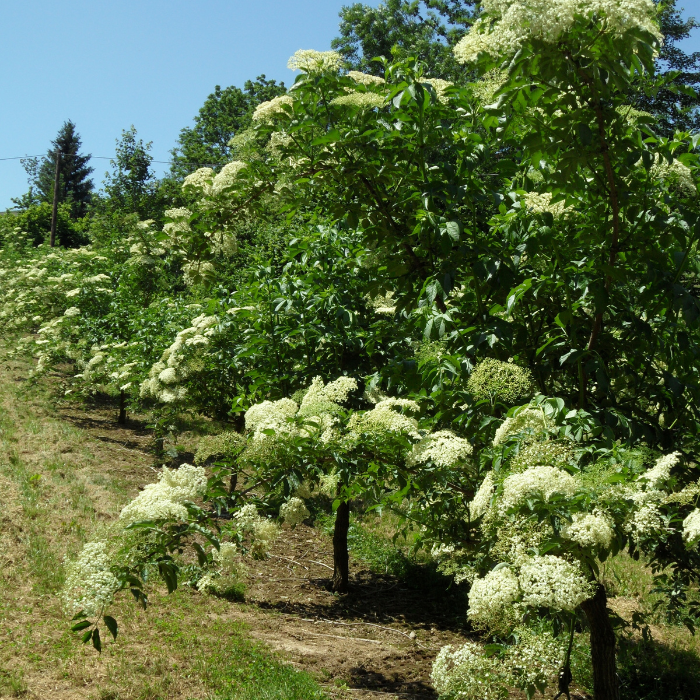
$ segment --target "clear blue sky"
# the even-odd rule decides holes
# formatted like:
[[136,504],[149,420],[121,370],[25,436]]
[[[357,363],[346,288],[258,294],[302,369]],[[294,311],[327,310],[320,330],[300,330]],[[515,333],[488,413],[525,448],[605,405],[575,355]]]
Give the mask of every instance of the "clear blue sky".
[[[188,126],[214,85],[243,85],[244,81],[262,74],[291,84],[295,75],[285,67],[288,57],[299,48],[326,50],[337,33],[339,9],[350,0],[121,0],[3,0],[0,4],[0,86],[2,93],[0,113],[0,158],[45,152],[65,119],[73,119],[82,138],[85,152],[98,156],[113,156],[116,137],[133,123],[144,141],[152,141],[155,160],[167,160],[181,128]],[[10,205],[10,198],[27,190],[26,175],[18,161],[0,161],[0,209]],[[110,162],[93,160],[95,183],[100,184]],[[366,4],[377,5],[379,0],[365,0]]]
[[[45,152],[65,119],[73,119],[83,140],[84,152],[99,156],[113,156],[115,139],[133,123],[144,140],[153,142],[154,159],[167,161],[180,129],[188,125],[214,86],[240,85],[260,74],[290,83],[294,75],[286,69],[287,58],[299,48],[327,49],[337,33],[339,8],[355,0],[151,0],[3,0],[1,8],[0,83],[3,97],[0,112],[0,158]],[[10,198],[26,191],[26,176],[19,161],[0,161],[0,209],[10,205]],[[95,180],[98,187],[110,163],[95,159]],[[700,17],[700,0],[684,0],[687,13]],[[696,32],[685,50],[700,50],[700,32]],[[379,0],[364,0],[366,4],[377,5]]]

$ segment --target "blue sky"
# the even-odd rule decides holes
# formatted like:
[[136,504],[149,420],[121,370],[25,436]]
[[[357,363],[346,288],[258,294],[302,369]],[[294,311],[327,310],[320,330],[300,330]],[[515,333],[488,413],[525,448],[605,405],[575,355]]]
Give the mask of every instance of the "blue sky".
[[[0,158],[44,153],[65,119],[73,119],[82,137],[85,152],[98,156],[113,156],[115,139],[133,123],[144,140],[152,141],[155,160],[167,160],[181,128],[188,125],[214,86],[242,85],[245,80],[262,74],[291,83],[293,75],[286,67],[287,58],[299,48],[327,49],[337,30],[339,9],[354,0],[153,0],[3,0],[0,12],[3,37],[0,48],[0,85],[4,99],[0,113]],[[0,208],[10,206],[10,198],[26,191],[26,176],[19,161],[0,161]],[[105,160],[94,160],[95,179],[98,186],[110,164]],[[684,0],[688,13],[700,16],[700,0]],[[700,50],[699,31],[685,50]],[[364,0],[366,4],[377,5],[379,0]]]

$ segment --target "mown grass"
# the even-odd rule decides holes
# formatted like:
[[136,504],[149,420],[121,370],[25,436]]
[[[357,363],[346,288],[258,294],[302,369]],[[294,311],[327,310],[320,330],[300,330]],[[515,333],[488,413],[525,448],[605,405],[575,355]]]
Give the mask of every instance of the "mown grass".
[[49,400],[40,386],[19,390],[0,373],[0,549],[0,697],[48,697],[61,691],[61,697],[110,700],[319,700],[325,697],[315,679],[275,658],[262,644],[252,641],[245,625],[235,619],[232,603],[185,588],[170,596],[156,590],[149,611],[140,611],[124,596],[115,603],[112,614],[121,622],[117,642],[107,641],[101,655],[80,643],[79,636],[71,633],[58,596],[64,577],[64,557],[74,555],[84,543],[109,526],[127,499],[135,494],[137,484],[153,479],[149,457],[135,455],[133,470],[141,470],[142,477],[111,469],[109,447],[91,442],[87,434],[53,417]]

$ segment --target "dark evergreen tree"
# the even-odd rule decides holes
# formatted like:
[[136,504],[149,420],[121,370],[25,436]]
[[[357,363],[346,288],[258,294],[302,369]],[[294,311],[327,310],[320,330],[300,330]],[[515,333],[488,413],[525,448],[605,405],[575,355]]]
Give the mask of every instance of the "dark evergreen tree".
[[665,135],[671,136],[677,129],[683,131],[700,131],[700,57],[700,52],[686,53],[678,47],[677,43],[689,37],[694,29],[700,28],[700,24],[693,17],[683,21],[680,10],[676,9],[676,0],[665,0],[661,6],[660,19],[661,31],[664,36],[664,43],[657,60],[657,67],[660,74],[671,79],[668,87],[645,94],[640,90],[636,105],[640,109],[651,113],[660,120],[655,128]]
[[232,159],[229,142],[233,136],[251,125],[253,113],[257,105],[284,93],[286,89],[283,83],[278,83],[274,80],[267,80],[264,74],[252,81],[246,81],[243,89],[233,86],[223,89],[219,86],[210,94],[194,119],[194,126],[182,129],[176,147],[172,150],[173,164],[171,174],[175,179],[180,180],[199,167],[207,166],[214,167],[223,165]]
[[332,41],[332,47],[342,55],[353,69],[375,74],[381,71],[381,65],[371,60],[377,56],[404,58],[412,55],[427,64],[429,76],[458,82],[468,75],[468,70],[456,62],[451,50],[473,22],[475,1],[466,0],[383,0],[377,8],[358,3],[343,7],[340,13],[340,36]]
[[79,218],[85,215],[92,196],[94,185],[89,176],[94,169],[88,166],[91,155],[80,155],[81,140],[73,122],[69,120],[63,124],[46,157],[41,161],[34,185],[38,199],[45,202],[53,202],[55,172],[57,152],[61,153],[60,160],[58,198],[59,202],[69,202],[72,218]]

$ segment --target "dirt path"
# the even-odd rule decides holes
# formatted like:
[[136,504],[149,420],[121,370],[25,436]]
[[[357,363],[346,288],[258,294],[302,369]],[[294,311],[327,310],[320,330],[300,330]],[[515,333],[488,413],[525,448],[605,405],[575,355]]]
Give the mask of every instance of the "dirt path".
[[[217,637],[241,631],[269,647],[294,666],[308,671],[336,698],[436,698],[429,681],[431,662],[442,645],[463,640],[457,596],[449,616],[449,593],[439,593],[437,598],[370,571],[360,562],[352,561],[352,592],[341,597],[326,590],[333,560],[329,536],[306,525],[282,532],[267,561],[248,562],[246,603],[233,603],[185,590],[169,597],[156,595],[149,612],[140,613],[125,599],[115,606],[122,624],[121,638],[99,657],[70,634],[56,595],[62,581],[62,558],[76,553],[84,541],[115,520],[121,507],[145,484],[155,480],[149,433],[136,422],[122,428],[115,423],[113,409],[54,408],[45,382],[33,387],[26,382],[27,365],[6,361],[0,369],[0,697],[120,700],[198,699],[210,696],[191,669],[206,664],[207,644],[222,646]],[[196,627],[196,640],[209,639],[193,658],[191,633]]]

